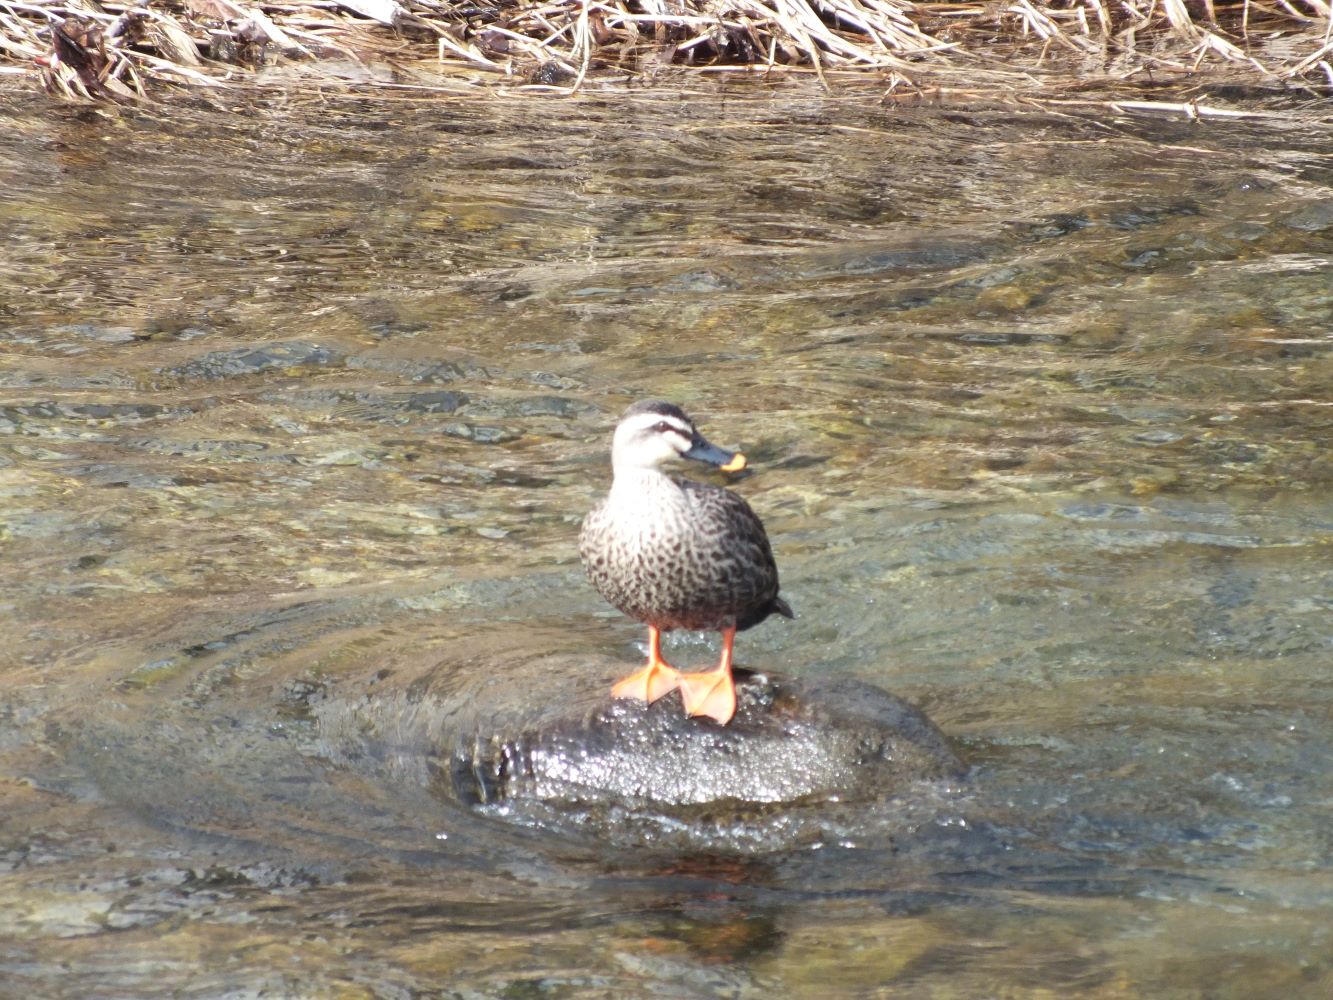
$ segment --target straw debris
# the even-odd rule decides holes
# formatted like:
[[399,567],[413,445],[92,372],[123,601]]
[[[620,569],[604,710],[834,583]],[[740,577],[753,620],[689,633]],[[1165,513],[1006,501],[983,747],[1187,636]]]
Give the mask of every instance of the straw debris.
[[895,87],[937,85],[940,77],[1006,80],[1027,89],[1110,84],[1196,85],[1209,80],[1333,94],[1333,11],[1328,0],[955,0],[946,3],[903,0],[303,0],[0,0],[0,72],[38,74],[46,89],[73,99],[131,101],[145,97],[151,84],[172,83],[213,88],[287,61],[333,59],[361,64],[370,82],[426,86],[443,71],[537,88],[571,91],[596,78],[643,78],[671,65],[715,72],[811,72],[826,81],[837,75],[875,73]]

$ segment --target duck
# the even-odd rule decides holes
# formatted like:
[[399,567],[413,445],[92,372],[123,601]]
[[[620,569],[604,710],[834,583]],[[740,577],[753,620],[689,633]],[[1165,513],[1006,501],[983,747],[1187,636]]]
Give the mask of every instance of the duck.
[[[611,450],[613,481],[608,494],[584,517],[579,534],[579,553],[587,575],[598,592],[619,611],[648,626],[647,665],[613,685],[612,697],[652,703],[678,689],[688,716],[709,717],[724,726],[736,715],[736,694],[732,672],[735,634],[758,625],[774,614],[793,618],[792,609],[780,595],[778,570],[763,523],[743,497],[727,489],[670,475],[661,467],[677,459],[693,460],[735,473],[747,467],[745,455],[710,444],[681,407],[658,399],[636,402],[625,411],[614,430]],[[682,673],[665,661],[661,649],[662,634],[674,630],[719,631],[723,641],[718,665],[709,670]]]

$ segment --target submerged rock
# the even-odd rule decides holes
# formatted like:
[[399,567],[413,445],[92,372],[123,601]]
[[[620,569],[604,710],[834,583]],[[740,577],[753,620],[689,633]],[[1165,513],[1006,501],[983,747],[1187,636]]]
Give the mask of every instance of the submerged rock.
[[303,369],[327,367],[341,362],[343,356],[336,350],[316,344],[298,341],[288,341],[241,347],[230,350],[210,352],[171,369],[172,374],[189,379],[216,380],[284,369]]
[[603,700],[597,707],[510,732],[502,720],[490,720],[495,729],[459,740],[451,760],[452,790],[462,802],[511,822],[627,845],[754,852],[885,833],[894,812],[909,813],[908,800],[930,797],[930,786],[961,777],[964,767],[941,732],[914,706],[873,686],[846,679],[805,682],[737,671],[738,713],[729,725],[685,717],[676,692],[650,706],[638,702]]

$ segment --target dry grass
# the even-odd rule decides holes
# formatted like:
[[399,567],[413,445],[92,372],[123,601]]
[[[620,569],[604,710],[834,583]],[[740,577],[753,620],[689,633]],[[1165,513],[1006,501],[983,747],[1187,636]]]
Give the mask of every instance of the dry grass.
[[0,0],[0,74],[39,73],[47,89],[73,98],[135,101],[155,82],[217,87],[282,60],[333,58],[384,67],[423,82],[422,61],[433,58],[438,68],[488,76],[516,85],[570,91],[602,77],[643,77],[671,65],[734,72],[812,72],[826,80],[849,72],[878,74],[893,89],[967,80],[1026,88],[1142,83],[1192,85],[1214,81],[1333,94],[1333,14],[1329,0],[987,0],[944,2],[897,0],[310,0],[303,2],[232,0]]

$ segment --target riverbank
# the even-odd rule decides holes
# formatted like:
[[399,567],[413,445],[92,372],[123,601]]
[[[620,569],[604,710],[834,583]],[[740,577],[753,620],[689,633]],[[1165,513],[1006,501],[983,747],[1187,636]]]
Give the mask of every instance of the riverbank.
[[1081,89],[1136,91],[1184,102],[1220,90],[1317,96],[1333,95],[1333,10],[1327,0],[1284,0],[1219,4],[1209,0],[1123,0],[907,3],[903,0],[574,0],[499,2],[480,0],[317,0],[257,4],[233,0],[156,0],[147,4],[3,0],[0,4],[0,72],[72,99],[135,101],[177,86],[214,88],[272,79],[293,66],[315,67],[314,82],[424,89],[482,85],[569,92],[607,81],[642,84],[673,72],[816,75],[832,88],[842,79],[880,79],[893,94],[968,89],[990,94],[1051,95]]

